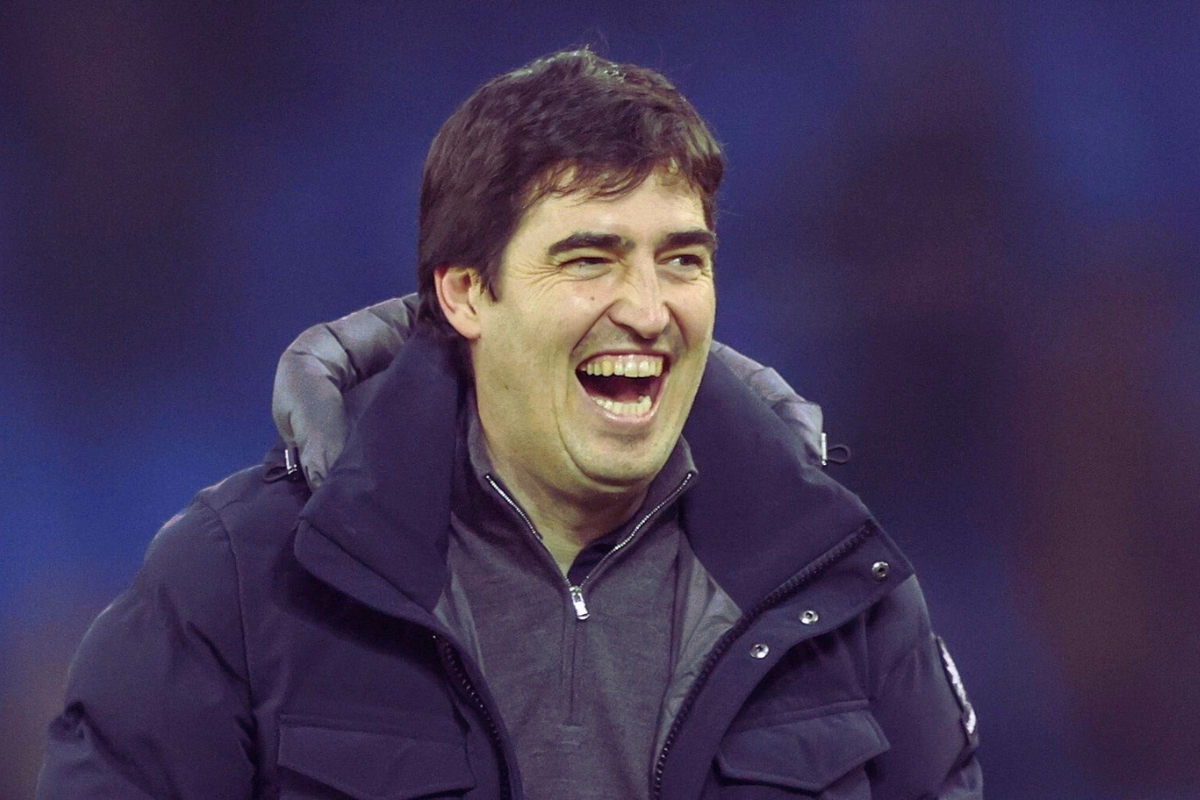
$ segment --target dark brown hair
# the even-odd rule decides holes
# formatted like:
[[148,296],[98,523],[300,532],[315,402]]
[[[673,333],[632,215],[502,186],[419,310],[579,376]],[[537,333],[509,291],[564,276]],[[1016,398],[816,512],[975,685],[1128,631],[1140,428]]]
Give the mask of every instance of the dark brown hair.
[[644,67],[612,63],[586,48],[549,55],[485,83],[447,120],[433,141],[425,163],[419,211],[418,282],[421,305],[419,318],[452,333],[438,303],[434,286],[434,271],[442,265],[464,265],[477,269],[493,298],[502,253],[525,212],[547,194],[586,191],[596,196],[619,196],[638,187],[655,169],[669,167],[698,192],[708,226],[713,227],[715,196],[726,165],[719,144],[694,108],[663,75]]

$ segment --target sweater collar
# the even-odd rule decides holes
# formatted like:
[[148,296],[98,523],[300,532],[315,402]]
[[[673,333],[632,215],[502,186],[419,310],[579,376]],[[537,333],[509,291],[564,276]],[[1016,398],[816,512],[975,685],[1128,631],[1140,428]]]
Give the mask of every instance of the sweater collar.
[[[494,482],[510,497],[515,497],[495,470],[488,453],[483,430],[478,414],[473,390],[468,390],[460,425],[459,450],[454,488],[453,510],[470,529],[499,525],[526,533],[529,525],[522,516],[524,509],[519,512],[502,499],[490,484]],[[695,486],[697,469],[686,441],[682,436],[669,455],[666,463],[652,481],[640,506],[628,520],[605,536],[619,539],[651,510],[668,500],[691,474],[688,486]]]

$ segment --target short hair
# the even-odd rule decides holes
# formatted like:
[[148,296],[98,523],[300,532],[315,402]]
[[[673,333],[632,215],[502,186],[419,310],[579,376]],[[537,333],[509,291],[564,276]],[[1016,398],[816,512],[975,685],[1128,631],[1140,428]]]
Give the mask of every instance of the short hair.
[[715,225],[715,198],[726,164],[720,145],[696,110],[662,74],[640,66],[610,62],[585,48],[555,53],[487,82],[462,104],[440,129],[426,158],[420,200],[417,278],[420,301],[419,319],[453,334],[439,305],[434,285],[435,271],[446,264],[474,267],[493,298],[503,252],[525,212],[548,193],[567,194],[583,190],[595,196],[618,197],[636,188],[656,169],[667,168],[684,180],[698,193],[707,225]]

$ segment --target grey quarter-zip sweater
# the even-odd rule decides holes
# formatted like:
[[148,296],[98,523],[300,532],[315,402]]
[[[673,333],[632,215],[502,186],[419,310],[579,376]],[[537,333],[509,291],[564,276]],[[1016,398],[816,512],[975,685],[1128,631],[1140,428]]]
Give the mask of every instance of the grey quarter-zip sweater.
[[564,576],[532,523],[491,466],[474,402],[467,402],[460,425],[448,557],[452,585],[436,611],[477,660],[500,709],[502,722],[512,737],[525,796],[532,798],[635,798],[648,796],[648,777],[667,690],[678,654],[677,606],[685,601],[688,566],[693,560],[683,535],[676,501],[698,478],[687,444],[681,438],[660,474],[654,479],[640,508],[625,524],[585,547]]

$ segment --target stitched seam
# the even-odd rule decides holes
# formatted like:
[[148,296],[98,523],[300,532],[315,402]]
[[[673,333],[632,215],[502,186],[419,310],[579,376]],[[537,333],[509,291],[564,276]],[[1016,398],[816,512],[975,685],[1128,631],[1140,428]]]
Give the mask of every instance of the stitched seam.
[[251,667],[249,655],[248,640],[243,609],[244,602],[243,591],[243,582],[241,578],[237,552],[234,547],[232,538],[220,512],[204,498],[199,498],[198,503],[208,510],[212,515],[229,548],[236,589],[235,595],[236,599],[235,605],[238,616],[238,624],[241,635],[241,640],[243,663],[245,671],[244,681],[248,712],[252,714],[255,703],[253,689],[253,682],[250,675]]
[[356,385],[362,382],[364,378],[363,373],[355,362],[353,354],[346,346],[333,327],[327,323],[321,326],[323,330],[330,335],[344,354],[347,364],[352,372],[351,379],[351,385]]

